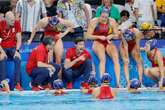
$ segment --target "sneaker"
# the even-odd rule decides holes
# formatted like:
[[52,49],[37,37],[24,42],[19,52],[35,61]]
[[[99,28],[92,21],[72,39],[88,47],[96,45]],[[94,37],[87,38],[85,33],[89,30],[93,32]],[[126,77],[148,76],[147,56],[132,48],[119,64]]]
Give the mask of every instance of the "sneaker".
[[72,82],[68,82],[66,86],[67,89],[72,89],[73,87]]
[[21,83],[17,83],[15,87],[15,90],[22,91],[23,91],[23,89],[20,84]]
[[32,91],[40,91],[41,89],[37,86],[33,86],[32,89]]
[[46,84],[48,85],[44,85],[41,87],[45,90],[46,89],[52,90],[52,88],[50,84]]

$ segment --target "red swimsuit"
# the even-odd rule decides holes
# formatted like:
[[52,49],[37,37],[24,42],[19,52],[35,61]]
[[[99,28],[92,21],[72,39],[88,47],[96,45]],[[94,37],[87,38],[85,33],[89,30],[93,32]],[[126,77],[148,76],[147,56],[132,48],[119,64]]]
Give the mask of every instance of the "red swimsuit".
[[[155,56],[158,49],[156,47],[154,50],[154,54],[153,55],[148,53],[147,54],[148,59],[151,61],[152,65],[152,67],[158,67],[159,65],[158,66],[158,62],[159,61],[155,60]],[[165,57],[163,57],[163,62],[165,67]]]
[[101,86],[100,89],[100,93],[98,97],[96,98],[103,99],[113,99],[114,97],[113,98],[111,87],[107,86]]
[[[59,38],[58,34],[61,34],[59,33],[61,32],[57,31],[58,30],[53,27],[49,25],[51,24],[48,24],[45,29],[44,35],[48,37],[53,37],[56,42]],[[48,18],[51,19],[51,17]]]
[[[127,41],[128,47],[128,51],[130,54],[136,45],[136,40],[134,39]],[[134,32],[134,28],[132,28],[131,31]]]
[[[111,28],[110,23],[104,24],[98,23],[93,33],[93,35],[97,35],[101,37],[101,36],[105,36],[106,37],[111,34],[112,34],[111,30],[112,32],[112,26]],[[105,40],[105,41],[97,39],[98,40],[94,40],[97,41],[104,45],[105,48],[108,44],[109,43],[108,40]]]

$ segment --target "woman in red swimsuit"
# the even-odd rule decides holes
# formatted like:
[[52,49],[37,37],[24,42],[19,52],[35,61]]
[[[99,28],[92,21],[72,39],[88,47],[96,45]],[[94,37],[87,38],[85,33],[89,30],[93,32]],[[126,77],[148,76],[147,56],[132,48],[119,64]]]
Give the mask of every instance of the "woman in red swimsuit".
[[156,47],[157,41],[154,39],[152,40],[147,41],[145,46],[144,49],[147,54],[147,56],[150,61],[152,65],[152,67],[148,68],[146,68],[144,72],[146,76],[147,76],[154,80],[156,83],[159,82],[159,86],[161,90],[163,87],[163,80],[165,73],[165,57],[163,57],[163,56],[159,49],[157,48]]
[[124,65],[124,71],[127,82],[127,86],[129,90],[130,87],[129,72],[128,66],[129,62],[129,54],[131,54],[131,55],[135,60],[137,64],[137,66],[139,77],[140,82],[142,83],[142,76],[143,72],[142,61],[140,55],[140,49],[139,45],[140,43],[140,39],[144,36],[135,28],[131,28],[126,30],[125,31],[122,37],[122,41],[120,47],[120,51],[121,55]]
[[90,23],[87,31],[87,35],[88,39],[92,39],[94,40],[93,45],[93,49],[95,53],[98,57],[100,62],[99,67],[99,69],[101,77],[105,72],[106,52],[112,59],[114,64],[114,68],[116,76],[116,81],[117,87],[119,87],[120,71],[120,67],[119,63],[118,52],[116,46],[110,41],[112,38],[116,38],[118,37],[118,33],[117,24],[114,19],[108,17],[109,15],[109,10],[105,8],[104,8],[102,12],[100,17],[92,19]]
[[[32,41],[35,35],[36,31],[41,30],[39,29],[44,29],[44,36],[47,37],[53,37],[55,41],[55,44],[53,52],[49,52],[52,53],[54,52],[55,58],[57,64],[61,64],[61,60],[63,53],[64,49],[63,48],[62,38],[67,34],[70,32],[73,32],[73,25],[72,23],[68,21],[55,16],[51,16],[53,17],[46,17],[42,19],[38,22],[36,26],[33,30],[30,38],[28,41],[28,43],[29,45]],[[63,33],[61,32],[63,28],[68,28]],[[51,56],[53,56],[52,54]]]

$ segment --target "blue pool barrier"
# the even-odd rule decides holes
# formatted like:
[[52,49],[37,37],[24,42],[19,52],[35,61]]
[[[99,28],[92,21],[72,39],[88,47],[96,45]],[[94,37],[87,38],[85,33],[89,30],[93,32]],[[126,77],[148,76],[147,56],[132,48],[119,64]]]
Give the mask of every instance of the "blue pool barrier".
[[[36,47],[39,44],[37,43],[33,43],[29,46],[25,45],[22,45],[21,50],[21,57],[22,61],[21,66],[21,73],[22,71],[21,78],[21,83],[22,87],[26,90],[30,90],[29,84],[31,79],[30,78],[27,74],[25,69],[26,65],[26,62],[32,49]],[[112,77],[111,86],[114,87],[115,87],[116,83],[115,85],[116,80],[114,72],[113,63],[111,59],[107,55],[106,57],[106,72],[110,73]],[[91,41],[87,41],[86,46],[88,51],[89,51],[91,55],[96,68],[96,77],[98,81],[99,79],[99,71],[98,64],[99,66],[99,61],[97,57],[91,49],[92,45]],[[7,71],[8,75],[7,75],[10,80],[10,86],[12,90],[14,88],[13,77],[14,64],[12,61],[8,61],[7,64]],[[130,57],[129,72],[130,70],[130,79],[134,78],[138,78],[138,75],[135,61]],[[126,83],[124,75],[123,66],[123,64],[121,58],[120,59],[120,72],[121,76],[120,78],[120,82],[123,87],[125,87]],[[151,65],[146,56],[145,52],[141,52],[142,59],[144,68],[150,67]],[[144,75],[143,76],[143,84],[146,86],[150,86],[154,85],[154,82],[150,79]],[[73,86],[74,88],[78,88],[80,87],[80,83],[82,80],[82,78],[80,76],[75,82]],[[73,46],[75,44],[72,42],[65,42],[64,44],[64,48],[66,49]],[[160,40],[159,43],[158,47],[163,47],[165,43],[165,40]],[[160,50],[161,50],[164,56],[165,56],[165,48],[161,48]],[[142,40],[141,42],[141,46],[144,46],[145,40]],[[115,41],[115,44],[118,48],[119,44],[119,41]]]

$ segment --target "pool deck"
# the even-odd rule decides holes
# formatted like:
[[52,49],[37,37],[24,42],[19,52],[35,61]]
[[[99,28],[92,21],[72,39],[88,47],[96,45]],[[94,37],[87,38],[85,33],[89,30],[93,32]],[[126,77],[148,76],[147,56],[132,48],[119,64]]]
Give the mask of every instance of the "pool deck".
[[[50,93],[51,94],[52,93],[53,94],[55,90],[45,90],[37,91],[33,91],[27,90],[29,91],[10,91],[10,93],[2,92],[0,92],[0,95],[31,95],[29,94],[33,95],[34,93],[34,95],[41,94],[45,94]],[[139,88],[138,91],[141,92],[165,92],[165,90],[161,90],[158,88]],[[129,92],[127,88],[114,88],[112,89],[118,92]],[[81,90],[79,89],[68,89],[70,90],[66,89],[63,91],[67,93],[72,92],[81,92]]]

